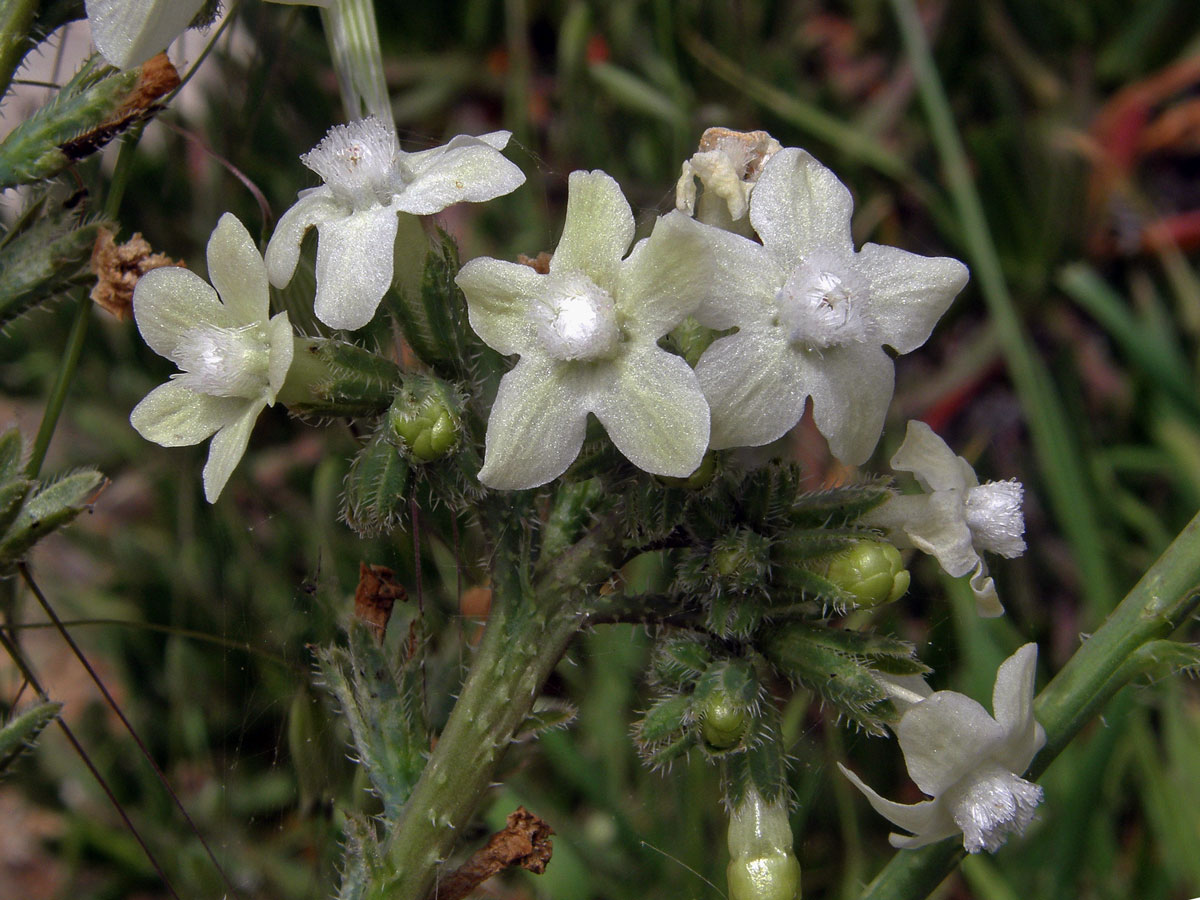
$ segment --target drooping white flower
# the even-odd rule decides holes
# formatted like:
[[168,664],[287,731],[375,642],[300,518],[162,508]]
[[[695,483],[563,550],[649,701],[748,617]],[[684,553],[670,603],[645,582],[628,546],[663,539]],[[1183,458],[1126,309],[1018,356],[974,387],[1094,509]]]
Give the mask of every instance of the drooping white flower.
[[618,449],[639,468],[657,474],[683,477],[698,468],[709,440],[708,410],[694,372],[684,360],[659,348],[656,341],[693,310],[705,286],[706,228],[676,211],[658,220],[652,233],[624,256],[634,236],[634,216],[617,183],[603,171],[571,173],[563,235],[544,275],[527,266],[484,257],[464,265],[456,280],[466,296],[471,326],[486,343],[504,355],[521,354],[518,364],[503,377],[488,421],[485,458],[479,477],[484,484],[501,489],[524,489],[541,485],[562,474],[580,452],[588,413],[595,414]]
[[[91,27],[93,43],[104,58],[114,66],[124,69],[138,65],[163,50],[189,26],[204,5],[205,0],[85,0],[86,14]],[[327,7],[332,0],[273,0],[273,2]]]
[[461,201],[480,202],[507,194],[524,182],[524,173],[501,154],[511,134],[502,130],[477,137],[457,136],[444,146],[412,153],[401,151],[393,128],[375,116],[334,127],[301,161],[324,180],[323,186],[301,192],[298,200],[281,218],[264,254],[272,285],[283,288],[293,276],[305,232],[314,225],[318,230],[315,315],[333,328],[356,329],[370,322],[393,277],[393,247],[398,227],[398,215],[429,215]]
[[235,216],[226,212],[211,235],[206,252],[211,286],[190,270],[174,267],[157,268],[140,278],[133,299],[134,318],[145,341],[158,354],[174,361],[182,371],[145,397],[131,412],[130,422],[143,437],[165,447],[193,445],[213,436],[202,479],[207,500],[215,502],[244,452],[255,420],[266,405],[273,405],[293,360],[294,341],[286,312],[269,318],[268,287],[264,263],[247,230]]
[[716,340],[698,362],[697,373],[712,411],[712,448],[766,445],[786,433],[800,418],[811,396],[817,425],[837,458],[852,465],[864,462],[876,446],[893,390],[894,367],[885,345],[902,354],[920,347],[968,278],[966,267],[952,258],[928,258],[890,247],[868,244],[855,252],[850,229],[852,198],[844,184],[803,149],[784,148],[768,159],[750,197],[749,218],[762,244],[727,234],[715,239],[723,268],[739,273],[742,286],[734,293],[705,304],[695,315],[701,323],[718,330],[737,326],[737,333]]
[[890,462],[893,470],[913,473],[925,494],[893,496],[864,519],[866,523],[886,529],[894,542],[918,548],[936,557],[943,569],[954,578],[972,572],[970,583],[980,615],[994,617],[1004,613],[982,555],[987,550],[1011,559],[1025,552],[1022,483],[1012,480],[980,484],[969,462],[953,453],[943,440],[923,421],[909,421],[905,439]]
[[[720,127],[708,128],[701,137],[697,153],[683,163],[676,187],[676,208],[708,224],[750,235],[747,218],[750,196],[766,161],[781,148],[780,143],[764,131],[740,132]],[[697,206],[697,180],[704,191]]]
[[972,853],[997,850],[1011,834],[1023,834],[1043,796],[1041,787],[1020,777],[1045,742],[1045,731],[1032,714],[1037,647],[1031,643],[1021,647],[999,667],[993,693],[994,718],[976,701],[953,691],[938,691],[907,709],[895,729],[911,779],[933,800],[901,805],[880,796],[843,765],[838,768],[867,798],[874,810],[912,835],[891,834],[891,845],[910,850],[962,832],[965,850]]

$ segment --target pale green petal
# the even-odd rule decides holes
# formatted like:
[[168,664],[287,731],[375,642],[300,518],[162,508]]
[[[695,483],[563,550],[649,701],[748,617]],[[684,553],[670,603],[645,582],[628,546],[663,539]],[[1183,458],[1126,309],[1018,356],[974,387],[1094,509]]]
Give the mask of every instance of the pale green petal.
[[550,262],[550,273],[582,272],[602,289],[611,292],[616,288],[618,267],[634,236],[635,224],[631,209],[616,181],[602,171],[575,171],[569,175],[568,196],[563,233]]
[[551,361],[525,356],[502,379],[488,420],[484,464],[479,473],[479,480],[489,487],[505,490],[517,490],[537,487],[561,475],[578,455],[584,439],[587,409],[583,397],[565,386],[555,370],[559,367]]
[[992,753],[1004,741],[1004,731],[979,703],[964,695],[953,691],[939,691],[907,711],[895,728],[910,777],[924,793],[937,797],[989,759]]
[[915,847],[936,841],[957,833],[958,829],[944,805],[938,800],[921,801],[915,804],[901,804],[885,799],[867,785],[854,773],[839,762],[837,767],[867,799],[874,810],[893,824],[914,834],[916,840],[904,839],[903,845],[893,840],[893,846]]
[[264,402],[253,402],[247,405],[242,400],[244,412],[216,433],[210,445],[209,454],[202,475],[205,496],[209,503],[215,503],[232,473],[244,454],[254,425],[265,404]]
[[238,325],[228,309],[221,303],[215,290],[197,274],[181,267],[168,266],[151,270],[139,279],[134,292],[133,305],[135,321],[144,340],[159,355],[173,360],[181,336],[202,327],[226,328]]
[[709,442],[709,411],[695,373],[683,359],[650,344],[631,350],[613,366],[617,377],[594,395],[592,409],[617,448],[640,469],[655,474],[678,477],[690,475],[699,466]]
[[624,315],[628,334],[656,339],[678,324],[685,316],[695,314],[702,323],[717,330],[753,322],[766,322],[772,314],[774,295],[778,287],[773,259],[761,245],[731,233],[705,225],[675,210],[657,221],[650,237],[638,242],[619,270],[615,303]]
[[894,366],[890,357],[877,345],[850,344],[829,349],[820,354],[804,354],[808,373],[805,379],[813,400],[814,422],[827,440],[834,457],[849,465],[860,465],[870,457],[878,442],[894,388]]
[[240,398],[216,397],[197,393],[172,380],[152,390],[131,412],[130,422],[143,438],[166,447],[190,446],[199,443],[236,418],[245,407],[246,401]]
[[180,34],[185,30],[203,5],[204,0],[86,0],[85,6],[92,33],[93,43],[104,58],[119,68],[126,69],[140,64],[166,48]]
[[849,191],[832,172],[805,151],[797,148],[785,148],[775,153],[766,163],[751,196],[749,219],[765,246],[789,269],[797,265],[803,258],[817,250],[848,254],[852,251],[851,220],[853,201]]
[[308,229],[321,223],[349,215],[349,211],[340,201],[336,200],[328,186],[302,192],[296,202],[282,215],[266,248],[264,259],[270,283],[279,288],[285,287],[291,280],[299,259],[301,244]]
[[280,312],[270,319],[268,326],[269,351],[268,378],[270,393],[269,403],[273,405],[276,396],[283,386],[294,356],[295,342],[291,326],[286,312]]
[[416,177],[406,185],[393,202],[393,208],[408,213],[422,215],[436,213],[458,202],[482,202],[510,193],[525,182],[525,175],[516,165],[502,155],[493,144],[480,138],[457,136],[447,146],[406,156],[403,162],[416,172]]
[[772,442],[790,430],[800,420],[808,395],[808,387],[799,376],[797,358],[776,328],[769,331],[744,331],[717,340],[702,355],[696,367],[696,373],[711,410],[712,422],[711,445],[713,449],[759,446]]
[[974,476],[968,479],[963,469],[962,462],[928,424],[919,420],[909,420],[904,440],[890,461],[893,470],[913,473],[924,488],[932,491],[955,490],[962,491],[978,483]]
[[319,222],[316,267],[317,288],[313,311],[318,319],[330,327],[349,330],[361,328],[370,322],[391,282],[393,271],[393,246],[398,226],[397,213],[390,207],[377,206],[357,211],[346,217]]
[[997,673],[993,694],[994,717],[1007,734],[1003,750],[996,755],[996,761],[1018,775],[1025,772],[1033,758],[1045,743],[1045,729],[1034,719],[1033,702],[1035,688],[1037,644],[1027,643],[1001,664]]
[[925,257],[892,247],[867,243],[854,258],[854,264],[869,283],[869,314],[881,328],[881,342],[892,347],[902,354],[911,352],[925,343],[935,325],[967,282],[969,277],[967,268],[956,259],[945,257]]
[[535,341],[536,327],[528,312],[545,284],[547,276],[541,275],[528,266],[489,258],[478,258],[464,265],[455,280],[467,299],[469,321],[473,329],[485,343],[504,355],[522,352]]
[[207,244],[207,263],[209,280],[238,324],[252,324],[266,321],[269,311],[269,295],[266,272],[262,257],[244,225],[231,213],[224,213]]

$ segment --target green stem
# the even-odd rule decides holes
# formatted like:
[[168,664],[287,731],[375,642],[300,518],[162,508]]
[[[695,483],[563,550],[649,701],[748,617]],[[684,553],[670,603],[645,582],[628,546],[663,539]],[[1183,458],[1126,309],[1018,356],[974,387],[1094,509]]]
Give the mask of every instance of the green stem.
[[[1167,637],[1200,606],[1200,514],[1196,515],[1091,638],[1089,637],[1035,700],[1035,716],[1045,729],[1048,740],[1026,775],[1036,779],[1125,682],[1119,675],[1126,660],[1148,642]],[[927,896],[965,855],[959,840],[949,840],[916,850],[898,852],[861,896],[863,900],[906,900]]]
[[334,66],[338,76],[345,113],[350,121],[373,115],[393,127],[394,120],[389,100],[373,0],[336,0],[331,6],[320,11]]
[[91,312],[92,300],[86,295],[80,295],[65,350],[43,414],[26,469],[28,478],[36,478],[39,474],[55,430],[83,348]]
[[29,39],[29,31],[36,15],[40,0],[6,0],[0,7],[0,96],[6,93],[13,75],[31,46]]
[[1066,415],[1042,361],[1035,355],[1009,292],[962,141],[956,127],[914,0],[890,0],[918,86],[932,135],[944,169],[974,273],[988,307],[1012,379],[1025,409],[1035,452],[1055,516],[1067,534],[1077,558],[1092,621],[1097,621],[1110,609],[1117,595],[1109,561],[1097,524],[1094,493],[1085,474],[1081,450],[1068,429]]

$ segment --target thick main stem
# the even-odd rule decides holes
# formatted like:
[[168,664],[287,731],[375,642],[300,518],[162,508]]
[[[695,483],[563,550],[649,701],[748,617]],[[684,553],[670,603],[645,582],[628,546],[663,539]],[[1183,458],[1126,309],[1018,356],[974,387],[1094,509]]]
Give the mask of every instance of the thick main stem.
[[515,570],[497,578],[493,590],[493,603],[483,640],[450,717],[386,847],[386,863],[389,874],[375,886],[370,896],[375,900],[424,900],[434,886],[440,868],[456,843],[459,828],[467,824],[491,783],[502,756],[531,710],[543,684],[579,626],[581,616],[568,610],[563,595],[533,597]]

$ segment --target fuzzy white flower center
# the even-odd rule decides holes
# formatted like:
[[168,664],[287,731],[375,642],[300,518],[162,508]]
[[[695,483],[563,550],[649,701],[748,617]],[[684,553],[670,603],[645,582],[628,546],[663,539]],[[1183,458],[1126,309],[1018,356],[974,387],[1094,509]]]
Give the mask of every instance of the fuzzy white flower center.
[[548,355],[558,360],[596,360],[609,357],[620,343],[620,331],[617,324],[615,306],[611,295],[583,275],[574,275],[561,280],[532,306],[531,315],[537,326],[538,336]]
[[334,126],[314,148],[300,157],[303,164],[318,174],[339,198],[358,207],[375,203],[386,203],[395,192],[394,183],[400,150],[394,130],[378,118],[368,117],[351,123]]
[[818,351],[837,346],[871,341],[879,329],[867,310],[869,290],[864,280],[842,262],[815,253],[795,268],[777,293],[778,323],[787,333],[789,340],[800,349]]
[[991,482],[968,489],[966,499],[966,522],[972,533],[973,541],[977,548],[989,550],[1007,558],[1019,557],[1025,550],[1023,509],[1023,485],[1015,479],[997,482]]
[[949,790],[945,798],[955,822],[964,833],[964,847],[972,854],[984,849],[994,852],[1004,843],[1009,834],[1022,835],[1032,820],[1036,808],[1043,798],[1043,791],[1040,786],[1027,781],[995,764],[989,764],[978,769],[973,777]]
[[193,329],[183,335],[172,357],[183,372],[173,377],[180,383],[195,392],[217,397],[261,398],[269,389],[270,343],[263,325],[253,324],[235,328],[205,327]]

